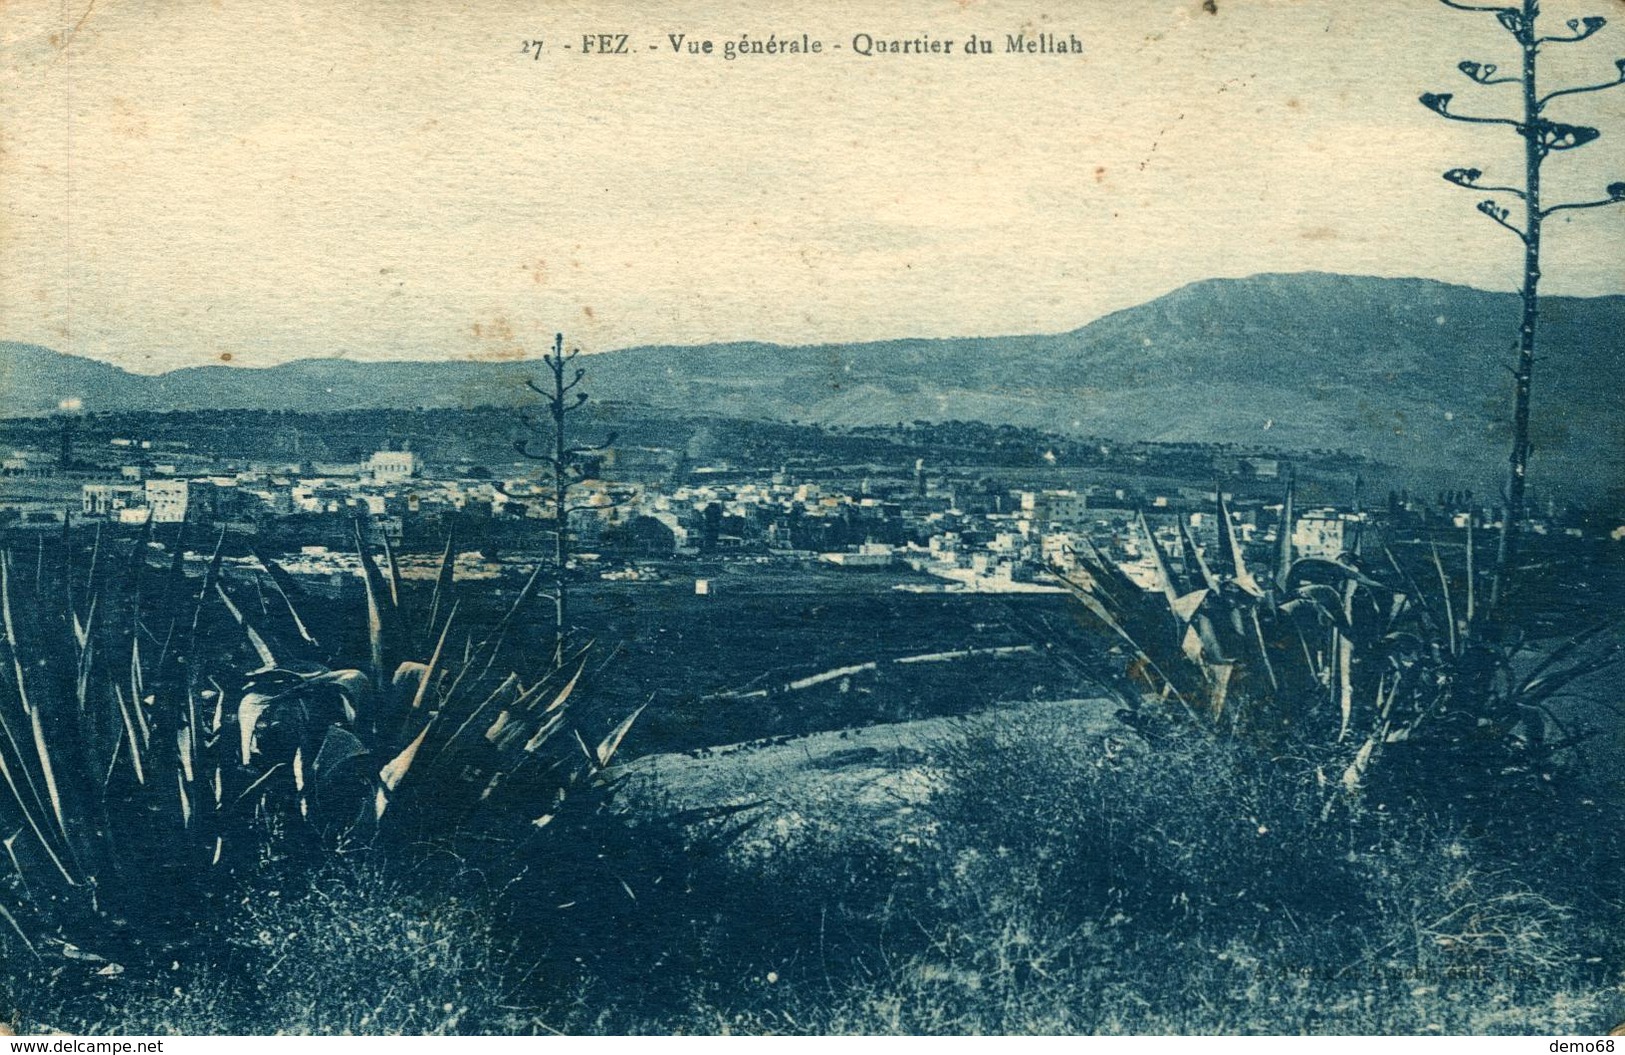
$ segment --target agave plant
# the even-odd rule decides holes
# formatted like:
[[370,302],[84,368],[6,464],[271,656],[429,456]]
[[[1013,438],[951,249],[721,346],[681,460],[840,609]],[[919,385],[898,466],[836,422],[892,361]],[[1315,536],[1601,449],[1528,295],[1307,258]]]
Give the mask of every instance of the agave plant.
[[1390,549],[1382,548],[1385,568],[1373,568],[1355,554],[1295,560],[1285,538],[1273,576],[1261,577],[1249,570],[1222,493],[1217,501],[1218,547],[1211,560],[1194,542],[1182,521],[1176,528],[1182,574],[1175,572],[1141,516],[1138,523],[1154,567],[1154,588],[1144,589],[1088,543],[1077,557],[1083,573],[1062,576],[1095,620],[1130,650],[1130,675],[1154,697],[1177,704],[1202,725],[1248,734],[1276,752],[1310,760],[1322,783],[1352,794],[1364,789],[1377,758],[1399,746],[1440,773],[1467,763],[1458,791],[1469,787],[1485,773],[1541,780],[1550,776],[1562,752],[1579,739],[1553,713],[1550,702],[1580,679],[1618,662],[1622,645],[1595,626],[1556,644],[1538,646],[1508,633],[1494,639],[1479,633],[1469,533],[1465,597],[1455,597],[1437,548],[1429,552],[1438,589],[1424,590]]
[[[585,648],[560,665],[518,635],[538,575],[533,573],[494,625],[459,618],[453,541],[448,540],[432,590],[408,590],[388,543],[383,573],[357,525],[365,617],[346,620],[346,606],[319,605],[270,557],[239,571],[226,567],[221,539],[200,576],[185,573],[185,524],[173,541],[167,569],[149,564],[151,526],[121,561],[98,529],[86,552],[68,531],[53,548],[40,536],[28,561],[14,544],[0,550],[0,602],[5,674],[0,680],[0,832],[11,874],[0,886],[0,918],[30,952],[86,960],[104,971],[186,940],[198,918],[225,904],[234,880],[357,840],[398,847],[475,836],[516,849],[567,810],[601,801],[592,793],[638,714],[624,718],[590,750],[580,732],[579,689],[588,664]],[[365,656],[346,656],[347,642],[365,642]],[[546,656],[527,677],[530,655]]]

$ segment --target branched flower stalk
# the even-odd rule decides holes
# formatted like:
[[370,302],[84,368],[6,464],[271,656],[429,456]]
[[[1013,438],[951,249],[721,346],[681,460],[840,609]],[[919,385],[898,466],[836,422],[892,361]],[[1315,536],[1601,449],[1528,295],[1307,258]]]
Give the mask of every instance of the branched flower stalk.
[[521,419],[527,428],[544,435],[544,445],[535,447],[528,438],[517,441],[514,448],[524,457],[544,466],[544,485],[549,488],[554,519],[554,544],[552,594],[555,608],[554,657],[556,666],[563,664],[568,646],[569,631],[568,594],[568,565],[570,557],[570,515],[586,507],[571,504],[572,490],[584,479],[586,461],[610,448],[616,438],[613,432],[600,444],[580,445],[569,442],[567,427],[569,415],[587,403],[588,393],[579,390],[587,371],[572,365],[579,354],[579,348],[564,352],[562,334],[556,334],[552,349],[542,360],[549,373],[541,385],[528,379],[524,384],[541,398],[548,417],[545,421],[523,415]]
[[1543,36],[1539,28],[1539,0],[1523,0],[1519,6],[1478,5],[1442,0],[1446,7],[1462,11],[1492,14],[1518,45],[1522,64],[1516,74],[1500,74],[1498,65],[1470,60],[1461,62],[1457,68],[1478,86],[1517,85],[1521,90],[1521,111],[1519,117],[1479,116],[1455,112],[1451,93],[1424,93],[1419,102],[1450,121],[1509,126],[1524,140],[1525,166],[1523,185],[1487,184],[1477,168],[1452,168],[1442,175],[1446,181],[1467,189],[1511,196],[1522,202],[1523,224],[1513,222],[1512,211],[1493,198],[1480,201],[1477,210],[1520,239],[1524,246],[1521,319],[1514,377],[1513,441],[1502,525],[1488,611],[1493,619],[1503,614],[1516,555],[1519,527],[1525,516],[1527,475],[1530,455],[1530,403],[1537,334],[1543,220],[1560,211],[1587,209],[1625,202],[1625,181],[1609,183],[1601,198],[1548,205],[1542,201],[1542,166],[1552,153],[1576,149],[1598,139],[1601,133],[1593,127],[1556,121],[1546,116],[1547,106],[1561,97],[1604,91],[1625,84],[1625,58],[1615,60],[1618,75],[1611,80],[1541,93],[1537,81],[1538,61],[1544,47],[1585,41],[1605,27],[1606,19],[1596,16],[1566,20],[1566,32]]

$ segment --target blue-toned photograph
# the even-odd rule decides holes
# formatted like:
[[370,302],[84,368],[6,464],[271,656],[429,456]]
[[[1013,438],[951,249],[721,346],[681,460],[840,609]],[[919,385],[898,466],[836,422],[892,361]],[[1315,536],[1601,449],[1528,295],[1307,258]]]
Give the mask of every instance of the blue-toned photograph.
[[0,1033],[96,1035],[1565,1035],[1609,1045],[1625,1024],[1625,11],[1607,0],[766,2],[13,0],[0,43]]

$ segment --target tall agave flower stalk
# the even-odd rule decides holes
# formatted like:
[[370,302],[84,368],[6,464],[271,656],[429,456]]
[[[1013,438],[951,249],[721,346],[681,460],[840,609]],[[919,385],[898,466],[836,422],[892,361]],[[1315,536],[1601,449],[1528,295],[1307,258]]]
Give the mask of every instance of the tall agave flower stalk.
[[[164,565],[152,564],[151,527],[126,551],[98,531],[87,547],[67,532],[54,547],[37,538],[30,557],[16,540],[0,549],[0,842],[3,846],[0,925],[36,956],[66,955],[116,974],[118,964],[184,941],[200,919],[225,904],[234,881],[272,865],[295,866],[354,839],[398,847],[471,836],[517,849],[565,810],[586,807],[637,714],[623,719],[590,749],[579,728],[585,650],[560,664],[516,635],[535,590],[534,572],[495,623],[464,619],[455,576],[455,547],[449,538],[432,589],[409,589],[388,546],[383,572],[357,526],[364,612],[313,603],[293,577],[264,554],[250,570],[227,568],[219,539],[200,575],[186,574],[184,524]],[[365,642],[365,656],[345,656],[346,642]]]
[[1621,644],[1594,627],[1558,643],[1538,646],[1519,640],[1488,641],[1477,638],[1472,541],[1469,533],[1466,591],[1454,591],[1436,547],[1430,553],[1437,589],[1425,589],[1386,546],[1380,570],[1347,552],[1336,559],[1292,558],[1291,544],[1283,545],[1273,576],[1257,576],[1248,567],[1222,493],[1217,502],[1219,545],[1211,555],[1198,549],[1182,522],[1177,528],[1181,572],[1175,571],[1141,516],[1138,525],[1155,568],[1153,589],[1143,589],[1113,562],[1086,544],[1077,557],[1084,574],[1063,576],[1076,599],[1132,656],[1129,673],[1151,697],[1177,705],[1202,726],[1244,733],[1283,753],[1310,758],[1324,783],[1350,795],[1362,791],[1377,760],[1395,745],[1427,749],[1433,762],[1468,749],[1497,774],[1545,775],[1576,737],[1554,715],[1549,703],[1577,681],[1620,661]]

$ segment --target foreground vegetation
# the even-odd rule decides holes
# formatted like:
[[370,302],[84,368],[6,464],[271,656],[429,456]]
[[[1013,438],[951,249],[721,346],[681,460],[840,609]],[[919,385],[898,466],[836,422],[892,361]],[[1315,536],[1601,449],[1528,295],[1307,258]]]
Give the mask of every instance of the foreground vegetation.
[[1620,981],[1622,913],[1618,809],[1560,791],[1524,823],[1541,825],[1547,841],[1536,851],[1438,811],[1344,810],[1333,823],[1319,820],[1319,790],[1237,742],[1213,742],[1161,717],[1105,729],[1085,719],[1085,704],[1024,707],[967,720],[956,733],[904,760],[938,790],[908,827],[805,824],[784,828],[742,848],[747,865],[726,873],[736,913],[715,920],[705,957],[688,963],[676,1013],[656,1007],[607,1015],[581,1024],[599,1028],[817,1032],[1330,1032],[1588,1032],[1612,1025],[1625,1003]]
[[[1618,788],[1542,752],[1540,766],[1508,765],[1503,747],[1444,759],[1440,739],[1382,737],[1383,760],[1347,782],[1340,768],[1387,716],[1350,708],[1349,733],[1319,763],[1280,752],[1282,738],[1188,716],[1210,674],[1193,665],[1187,697],[1142,698],[1146,671],[1131,648],[1116,703],[1015,705],[948,724],[922,740],[899,725],[893,766],[920,794],[899,797],[887,824],[869,824],[859,812],[794,817],[780,788],[742,784],[718,808],[698,811],[620,793],[613,757],[633,711],[597,698],[584,653],[559,666],[523,590],[500,625],[461,629],[451,574],[416,589],[374,561],[359,606],[315,603],[267,563],[246,580],[147,559],[148,548],[100,554],[88,540],[54,565],[48,547],[4,562],[8,622],[4,760],[16,786],[8,813],[4,992],[19,1028],[125,1033],[938,1032],[1591,1033],[1625,1018],[1625,833]],[[1405,713],[1444,728],[1468,702],[1459,691],[1443,711],[1410,696]],[[1419,614],[1420,669],[1453,671],[1459,653],[1429,648]],[[1335,676],[1321,712],[1335,731],[1345,720]],[[75,723],[96,765],[67,765]],[[336,740],[350,769],[323,779]],[[197,730],[195,757],[179,730]]]
[[660,894],[595,935],[607,954],[594,960],[551,947],[541,930],[514,925],[511,904],[491,882],[465,873],[449,885],[365,858],[333,861],[300,890],[258,893],[235,912],[224,949],[254,969],[228,977],[208,964],[102,988],[99,1000],[69,999],[60,976],[44,1002],[85,1028],[152,1031],[433,1032],[1059,1032],[1590,1033],[1608,1028],[1624,1008],[1625,907],[1617,878],[1625,861],[1617,809],[1558,794],[1541,818],[1547,837],[1538,855],[1439,817],[1350,811],[1328,828],[1303,782],[1265,770],[1246,746],[1213,744],[1170,722],[1104,733],[1082,725],[1069,705],[1039,705],[974,719],[910,757],[937,791],[902,828],[824,823],[786,829],[763,814],[749,839],[729,839],[743,817],[691,821],[689,847],[732,852],[687,855],[673,897]]

